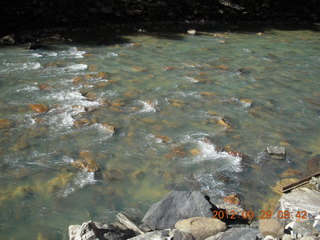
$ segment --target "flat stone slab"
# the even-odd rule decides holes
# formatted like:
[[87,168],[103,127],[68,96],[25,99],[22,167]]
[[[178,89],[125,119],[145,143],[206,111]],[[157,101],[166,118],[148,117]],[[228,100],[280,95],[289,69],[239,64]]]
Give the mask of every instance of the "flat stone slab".
[[258,229],[244,228],[231,228],[224,232],[221,232],[213,236],[207,238],[204,240],[251,240],[256,239],[257,234],[258,236],[259,231]]

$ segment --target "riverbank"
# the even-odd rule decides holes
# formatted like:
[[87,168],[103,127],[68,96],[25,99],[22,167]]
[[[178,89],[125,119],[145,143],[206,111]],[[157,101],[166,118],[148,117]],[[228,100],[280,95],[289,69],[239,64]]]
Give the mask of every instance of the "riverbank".
[[320,194],[319,190],[320,178],[314,178],[307,187],[301,187],[282,195],[279,200],[275,209],[265,209],[258,212],[243,209],[240,204],[239,198],[235,195],[228,196],[224,198],[224,204],[216,205],[211,202],[215,200],[199,192],[175,191],[170,192],[164,199],[152,205],[139,224],[121,212],[117,214],[118,221],[111,224],[99,223],[91,221],[85,222],[81,225],[73,225],[69,226],[69,240],[104,239],[109,240],[113,239],[122,240],[128,239],[137,240],[214,240],[228,240],[239,239],[237,240],[253,239],[276,240],[274,239],[291,240],[297,239],[306,240],[315,240],[320,238]]

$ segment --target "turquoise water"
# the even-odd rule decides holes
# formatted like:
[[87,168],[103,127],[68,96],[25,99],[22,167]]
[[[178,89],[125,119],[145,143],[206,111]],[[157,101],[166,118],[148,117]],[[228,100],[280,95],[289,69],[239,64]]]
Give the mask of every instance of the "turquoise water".
[[[320,152],[320,91],[320,34],[315,31],[285,31],[269,30],[261,35],[251,32],[234,33],[228,32],[203,32],[199,37],[185,34],[167,35],[127,35],[121,37],[126,41],[112,44],[48,43],[50,48],[46,50],[29,51],[22,47],[2,48],[0,54],[0,155],[0,239],[67,239],[67,227],[71,224],[79,224],[89,219],[105,221],[112,221],[119,210],[141,218],[152,202],[160,199],[173,189],[202,190],[212,197],[213,202],[219,203],[224,196],[237,192],[248,210],[258,211],[267,198],[273,196],[270,187],[280,180],[282,172],[291,167],[308,175],[306,161]],[[288,159],[280,161],[272,161],[261,166],[259,159],[260,154],[268,145],[281,145],[287,147]],[[240,152],[251,156],[246,160],[230,154],[229,150]],[[43,104],[44,112],[37,112],[29,104]]]

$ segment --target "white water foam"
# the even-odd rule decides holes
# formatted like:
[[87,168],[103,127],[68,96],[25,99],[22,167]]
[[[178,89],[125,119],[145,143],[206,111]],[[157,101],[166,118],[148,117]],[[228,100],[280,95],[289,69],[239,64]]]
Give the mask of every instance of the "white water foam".
[[16,92],[31,92],[39,90],[39,88],[35,86],[31,86],[27,85],[28,86],[24,86],[23,88],[16,90]]
[[59,56],[57,57],[68,58],[84,58],[83,55],[87,52],[83,51],[79,51],[77,48],[78,47],[72,47],[66,51],[62,51],[57,54]]
[[226,170],[234,172],[238,172],[242,171],[241,164],[241,158],[237,156],[233,156],[224,151],[220,152],[217,151],[215,145],[211,143],[209,143],[202,141],[197,141],[198,147],[199,151],[200,149],[200,154],[194,157],[193,162],[198,162],[211,160],[217,160],[221,159],[224,161],[215,161],[218,163],[220,171],[221,170]]
[[67,184],[67,187],[62,190],[57,194],[62,197],[66,197],[77,189],[82,188],[88,185],[91,185],[96,183],[96,181],[94,178],[94,174],[93,172],[89,172],[85,170],[79,171],[72,181]]
[[138,100],[137,102],[141,104],[142,104],[142,109],[138,112],[142,113],[149,112],[156,112],[156,109],[155,108],[158,103],[157,100],[152,101],[152,103],[148,103],[144,101]]
[[88,67],[88,65],[84,64],[73,64],[75,65],[71,65],[63,68],[66,70],[73,71],[82,71],[87,69]]
[[185,78],[187,79],[191,82],[195,83],[199,83],[199,81],[192,77],[186,76]]
[[4,72],[22,71],[29,70],[36,70],[41,68],[42,67],[40,63],[38,62],[31,62],[27,63],[4,63],[4,64],[7,68],[3,70],[0,71]]

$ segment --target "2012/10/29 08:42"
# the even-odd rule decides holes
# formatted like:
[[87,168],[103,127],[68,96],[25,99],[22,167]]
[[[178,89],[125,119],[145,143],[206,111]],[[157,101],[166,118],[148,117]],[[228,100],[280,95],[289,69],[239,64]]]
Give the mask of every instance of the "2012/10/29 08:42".
[[255,215],[255,211],[242,211],[241,214],[238,213],[234,211],[215,210],[211,213],[213,213],[213,219],[221,219],[219,220],[228,219],[240,219],[238,218],[246,219],[250,220],[255,218],[256,217],[259,219],[269,219],[273,217],[271,216],[274,216],[279,219],[294,219],[292,218],[300,219],[304,219],[304,220],[308,219],[308,215],[307,211],[297,211],[297,213],[293,214],[291,213],[287,210],[284,211],[280,210],[276,212],[276,214],[269,210],[265,211],[266,210],[261,210],[259,215]]

